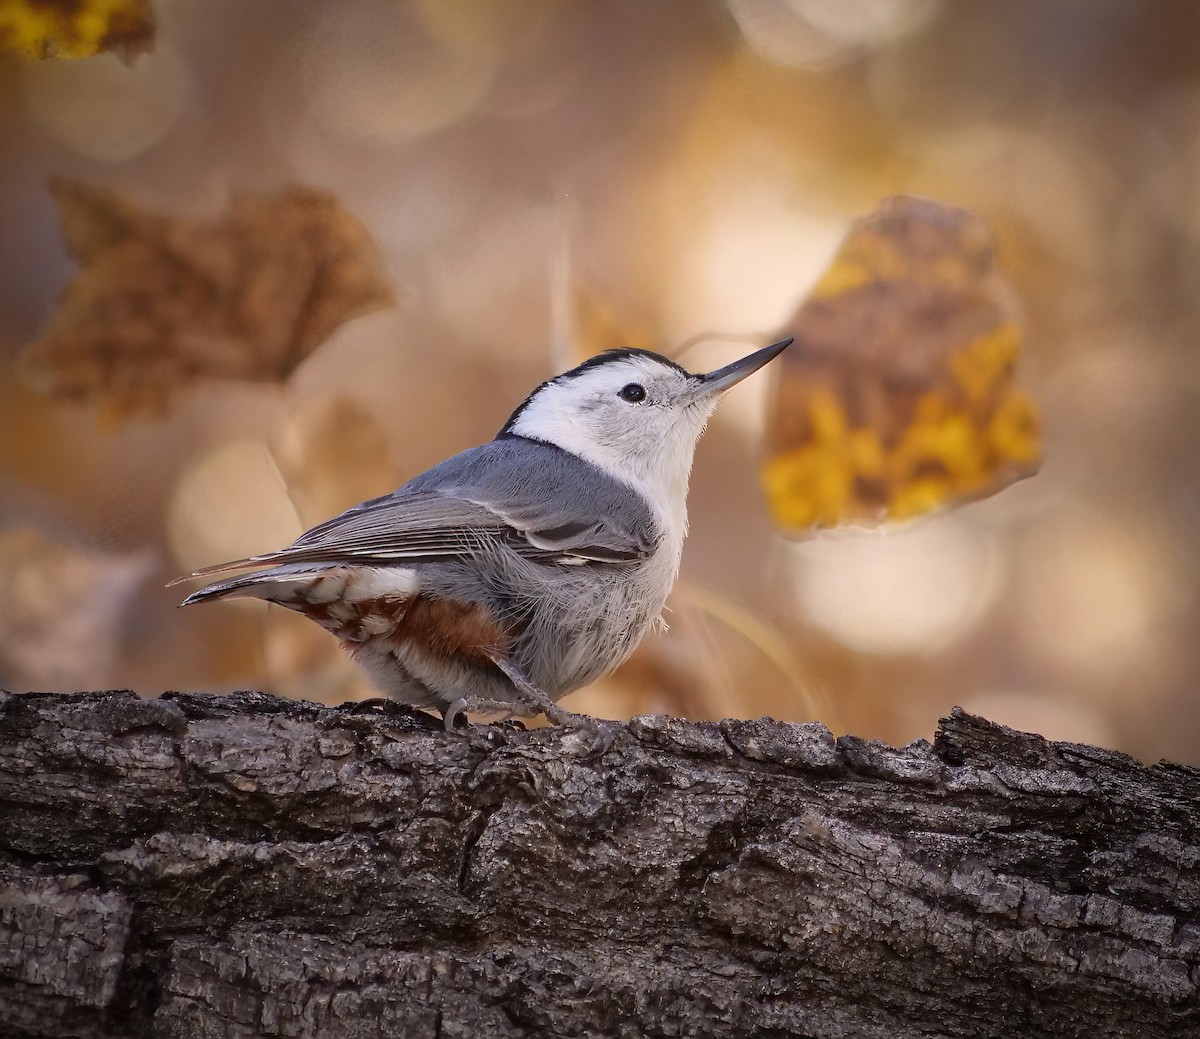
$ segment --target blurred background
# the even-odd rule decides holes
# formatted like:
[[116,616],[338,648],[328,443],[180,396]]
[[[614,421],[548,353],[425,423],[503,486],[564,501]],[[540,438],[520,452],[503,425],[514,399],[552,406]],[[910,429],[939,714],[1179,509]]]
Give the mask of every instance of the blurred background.
[[[252,602],[179,611],[165,580],[202,565],[281,546],[309,525],[492,435],[535,383],[603,348],[634,344],[671,352],[699,333],[769,334],[783,327],[853,221],[887,195],[910,192],[973,208],[995,228],[999,259],[1022,297],[1026,340],[1020,378],[1043,410],[1045,461],[1039,474],[988,499],[900,527],[787,539],[771,528],[758,477],[769,379],[750,379],[724,402],[699,448],[690,498],[692,527],[665,637],[650,636],[627,667],[565,705],[609,717],[662,711],[709,718],[768,714],[900,743],[929,735],[953,705],[1042,734],[1200,764],[1198,555],[1200,446],[1200,5],[1142,0],[608,0],[586,4],[555,0],[158,1],[156,48],[127,67],[111,56],[40,63],[0,54],[0,687],[13,690],[127,687],[142,692],[259,688],[332,703],[371,692],[325,634],[305,619]],[[234,196],[303,184],[328,191],[362,221],[380,248],[397,305],[344,325],[282,385],[208,381],[183,391],[164,413],[104,424],[95,405],[46,397],[16,377],[17,354],[45,330],[76,267],[66,254],[48,181],[54,175],[117,188],[140,207],[174,216],[218,219]],[[746,346],[709,340],[680,356],[694,371],[732,361]]]

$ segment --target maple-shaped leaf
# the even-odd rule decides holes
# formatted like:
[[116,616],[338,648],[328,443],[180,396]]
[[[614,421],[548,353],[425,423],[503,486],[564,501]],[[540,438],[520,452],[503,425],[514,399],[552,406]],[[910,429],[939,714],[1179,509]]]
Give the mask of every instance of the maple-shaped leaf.
[[83,268],[64,292],[57,312],[43,337],[25,348],[21,361],[24,375],[45,392],[100,402],[109,416],[119,419],[135,411],[162,412],[176,391],[199,377],[282,381],[337,328],[349,319],[392,304],[393,294],[366,228],[326,193],[294,186],[275,196],[237,197],[224,219],[213,223],[146,213],[114,191],[60,180],[53,185],[68,249]]
[[86,58],[109,50],[127,63],[138,54],[150,49],[154,40],[154,20],[149,0],[3,0],[0,4],[0,49],[14,50],[32,58]]
[[1035,471],[1040,457],[1038,415],[1033,401],[1013,380],[1021,343],[1014,293],[995,265],[990,231],[971,211],[902,195],[888,200],[850,230],[832,264],[782,333],[795,336],[795,345],[785,353],[768,424],[770,455],[762,470],[765,489],[776,523],[789,530],[908,518],[960,500],[986,496]]

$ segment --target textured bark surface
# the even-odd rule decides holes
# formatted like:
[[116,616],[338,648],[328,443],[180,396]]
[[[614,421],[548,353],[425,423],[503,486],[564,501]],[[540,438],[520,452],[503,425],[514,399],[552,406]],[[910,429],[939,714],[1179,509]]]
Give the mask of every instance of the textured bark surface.
[[943,722],[934,742],[896,749],[846,736],[835,742],[822,726],[756,722],[695,723],[648,717],[593,733],[484,727],[448,737],[435,722],[391,705],[367,714],[256,695],[136,697],[109,694],[0,696],[0,1034],[8,1036],[714,1036],[1200,1036],[1200,771],[1022,735],[959,712]]

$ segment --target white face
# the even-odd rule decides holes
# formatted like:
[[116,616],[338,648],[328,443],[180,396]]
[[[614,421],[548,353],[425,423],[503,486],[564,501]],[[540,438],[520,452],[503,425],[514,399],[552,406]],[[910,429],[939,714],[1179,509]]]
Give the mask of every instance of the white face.
[[695,445],[716,402],[716,394],[706,392],[700,380],[657,355],[636,351],[618,351],[590,361],[539,387],[506,427],[505,431],[554,444],[641,488],[654,501],[686,491]]

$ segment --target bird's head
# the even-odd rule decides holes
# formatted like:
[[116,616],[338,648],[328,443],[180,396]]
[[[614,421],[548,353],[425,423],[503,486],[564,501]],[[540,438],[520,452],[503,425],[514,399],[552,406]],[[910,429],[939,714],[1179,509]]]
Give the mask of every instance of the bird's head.
[[546,442],[566,450],[639,489],[654,505],[682,507],[696,444],[715,405],[725,391],[773,359],[791,342],[790,338],[757,351],[721,369],[705,374],[693,374],[674,362],[648,350],[627,349],[605,352],[540,385],[516,410],[499,433]]

